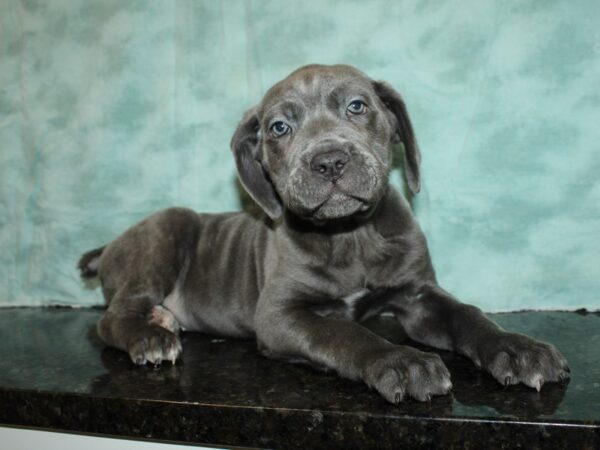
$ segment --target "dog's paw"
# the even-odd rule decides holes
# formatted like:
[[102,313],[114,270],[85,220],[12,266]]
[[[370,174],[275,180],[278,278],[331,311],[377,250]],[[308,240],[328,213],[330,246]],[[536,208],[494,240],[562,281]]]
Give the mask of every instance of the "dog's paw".
[[181,343],[177,335],[160,326],[154,325],[150,325],[141,329],[131,341],[128,346],[128,351],[132,361],[138,365],[143,365],[148,362],[157,365],[165,361],[169,361],[174,365],[182,350]]
[[448,393],[452,387],[449,371],[437,354],[422,352],[408,347],[398,346],[375,356],[374,360],[366,369],[365,380],[368,385],[376,389],[387,401],[397,404],[408,395],[419,401],[429,401],[433,395],[443,395]]
[[481,362],[486,370],[498,381],[504,385],[510,385],[522,383],[539,391],[545,382],[556,382],[568,377],[569,368],[566,359],[553,345],[535,340],[525,335],[514,333],[505,333],[485,350]]

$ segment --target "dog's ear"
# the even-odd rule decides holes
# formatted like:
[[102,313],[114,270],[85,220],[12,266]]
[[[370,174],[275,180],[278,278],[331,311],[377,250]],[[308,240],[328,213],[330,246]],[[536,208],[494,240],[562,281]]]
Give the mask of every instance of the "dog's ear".
[[278,196],[268,175],[264,169],[259,157],[260,127],[256,112],[258,108],[253,108],[245,113],[243,118],[234,134],[230,145],[233,152],[240,180],[247,192],[272,220],[275,220],[281,216],[282,212],[282,206]]
[[407,182],[409,187],[413,193],[419,192],[421,183],[420,180],[420,168],[421,156],[405,104],[400,95],[388,84],[382,81],[373,81],[373,88],[380,99],[388,109],[392,112],[396,119],[397,124],[396,135],[395,139],[397,144],[401,142],[404,148],[404,165]]

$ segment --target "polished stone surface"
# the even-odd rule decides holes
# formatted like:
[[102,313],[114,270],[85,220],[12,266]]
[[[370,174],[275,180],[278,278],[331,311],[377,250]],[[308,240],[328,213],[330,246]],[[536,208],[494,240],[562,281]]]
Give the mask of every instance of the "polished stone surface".
[[[174,365],[157,368],[133,366],[125,353],[105,347],[95,335],[94,325],[102,313],[98,310],[42,309],[1,309],[0,318],[0,423],[74,431],[213,444],[282,448],[378,447],[383,448],[477,447],[508,448],[513,447],[600,448],[600,315],[590,313],[530,312],[490,315],[503,328],[524,333],[555,344],[570,361],[571,379],[561,384],[546,384],[540,393],[523,386],[503,387],[463,358],[446,352],[440,353],[451,372],[454,386],[452,395],[434,398],[430,403],[407,401],[397,406],[390,405],[364,385],[304,366],[269,360],[258,355],[254,341],[219,338],[190,333],[183,336],[183,360]],[[403,342],[403,336],[391,318],[381,318],[370,324],[374,330],[396,342]]]

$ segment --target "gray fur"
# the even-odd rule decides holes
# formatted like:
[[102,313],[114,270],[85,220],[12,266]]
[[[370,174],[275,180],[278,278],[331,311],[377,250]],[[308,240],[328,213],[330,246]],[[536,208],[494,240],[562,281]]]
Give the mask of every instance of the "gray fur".
[[242,184],[267,215],[258,217],[244,213],[202,214],[178,207],[158,212],[133,227],[104,248],[86,253],[79,264],[84,276],[99,275],[108,307],[97,328],[105,343],[128,352],[136,364],[176,359],[181,351],[178,329],[241,337],[255,336],[260,350],[267,356],[306,361],[335,370],[342,376],[366,382],[390,402],[399,402],[407,395],[422,401],[451,390],[450,375],[439,356],[391,343],[367,330],[359,321],[388,310],[393,312],[410,337],[417,342],[461,353],[505,384],[524,383],[539,390],[544,382],[560,380],[567,375],[567,361],[553,346],[501,330],[474,307],[462,304],[438,287],[424,237],[407,203],[388,183],[394,145],[402,143],[407,184],[415,194],[420,189],[420,154],[403,100],[388,84],[373,81],[351,66],[305,66],[271,88],[258,106],[247,112],[235,133],[231,144]]

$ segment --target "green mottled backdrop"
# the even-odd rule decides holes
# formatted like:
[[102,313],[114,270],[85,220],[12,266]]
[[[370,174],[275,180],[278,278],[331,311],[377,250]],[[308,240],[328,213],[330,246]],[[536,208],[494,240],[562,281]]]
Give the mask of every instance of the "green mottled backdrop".
[[[228,141],[243,111],[257,101],[270,85],[300,65],[314,62],[354,64],[375,78],[387,80],[405,95],[423,152],[424,189],[415,200],[415,209],[428,237],[439,278],[448,291],[489,311],[531,308],[600,308],[600,5],[597,0],[489,1],[247,1],[1,0],[0,5],[0,305],[87,304],[101,303],[100,292],[84,289],[74,268],[80,253],[109,241],[131,224],[161,207],[183,205],[206,211],[238,210],[240,203]],[[394,174],[394,182],[400,186],[401,174]]]

